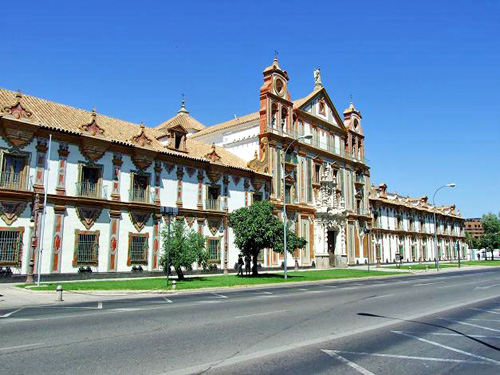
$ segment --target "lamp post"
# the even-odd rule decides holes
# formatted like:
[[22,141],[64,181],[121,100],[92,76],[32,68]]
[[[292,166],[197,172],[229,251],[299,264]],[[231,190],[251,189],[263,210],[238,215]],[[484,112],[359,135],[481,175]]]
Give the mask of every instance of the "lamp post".
[[306,134],[293,140],[286,148],[284,153],[282,166],[283,170],[282,186],[283,192],[283,216],[284,228],[283,232],[284,248],[284,279],[287,280],[287,247],[286,238],[287,226],[286,203],[286,180],[285,182],[286,176],[286,167],[285,165],[287,152],[291,145],[297,141],[303,139],[309,140],[313,138],[311,134]]
[[364,232],[367,237],[367,241],[366,241],[368,249],[367,248],[368,262],[367,261],[368,268],[368,273],[370,270],[370,242],[371,242],[370,238],[368,238],[369,233],[370,235],[370,228],[367,226],[364,230]]
[[[434,192],[433,197],[432,204],[433,202],[433,208],[434,228],[434,246],[436,252],[437,250],[437,231],[436,216],[436,212],[435,197],[438,191],[446,187],[452,188],[456,187],[456,183],[450,183],[440,187]],[[439,254],[438,252],[436,259],[436,270],[439,271]]]

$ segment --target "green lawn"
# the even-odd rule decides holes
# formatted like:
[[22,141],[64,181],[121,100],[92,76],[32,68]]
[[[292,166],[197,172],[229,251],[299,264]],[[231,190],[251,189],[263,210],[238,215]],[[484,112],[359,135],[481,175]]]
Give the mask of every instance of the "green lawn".
[[[411,268],[411,270],[417,270],[434,269],[436,268],[435,263],[420,264],[418,263],[404,263],[400,267],[393,265],[387,266],[383,266],[383,268],[397,269],[408,270]],[[461,261],[460,263],[461,267],[478,266],[500,266],[500,260],[496,260],[494,261]],[[440,264],[440,268],[458,268],[458,261],[449,262],[445,262],[441,261]]]
[[[31,290],[55,290],[57,285],[62,284],[65,290],[165,290],[165,278],[145,278],[147,279],[127,280],[105,280],[80,282],[48,283],[42,285],[38,288],[31,288]],[[234,275],[220,276],[203,276],[188,278],[182,281],[177,281],[177,290],[207,288],[226,287],[250,285],[284,283],[283,273],[264,273],[256,277],[248,276],[243,277]],[[383,272],[346,269],[338,269],[334,270],[314,271],[289,272],[287,282],[299,282],[362,277],[375,276],[382,276],[402,274],[393,272]],[[19,285],[19,287],[24,287],[27,285]]]

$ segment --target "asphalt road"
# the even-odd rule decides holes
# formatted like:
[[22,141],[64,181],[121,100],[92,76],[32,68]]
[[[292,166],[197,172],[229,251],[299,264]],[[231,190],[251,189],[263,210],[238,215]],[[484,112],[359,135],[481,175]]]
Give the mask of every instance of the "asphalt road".
[[334,282],[230,291],[222,293],[194,293],[33,308],[0,311],[0,370],[6,374],[188,374],[195,373],[218,374],[423,374],[500,374],[500,269],[489,269],[428,275]]

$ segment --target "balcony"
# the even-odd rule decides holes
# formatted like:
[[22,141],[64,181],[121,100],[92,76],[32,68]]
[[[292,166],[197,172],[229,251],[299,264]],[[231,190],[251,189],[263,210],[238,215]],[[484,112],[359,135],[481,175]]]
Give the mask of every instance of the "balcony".
[[148,190],[149,189],[139,189],[135,188],[129,190],[129,201],[132,202],[144,203],[149,204],[154,202],[154,194],[150,194]]
[[101,187],[99,183],[85,182],[76,183],[77,192],[77,196],[90,198],[103,199],[107,199],[107,187]]
[[221,207],[219,199],[206,199],[205,202],[205,206],[206,210],[219,211],[221,211]]
[[[18,173],[6,172],[2,172],[0,175],[0,189],[22,190],[21,191],[31,190],[31,183],[27,183],[22,173]],[[31,179],[28,181],[31,182]]]

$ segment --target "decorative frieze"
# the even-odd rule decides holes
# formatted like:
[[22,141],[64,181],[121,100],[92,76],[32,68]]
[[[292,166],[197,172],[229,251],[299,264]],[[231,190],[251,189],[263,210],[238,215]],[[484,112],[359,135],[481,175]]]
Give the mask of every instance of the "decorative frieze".
[[183,168],[182,166],[178,166],[177,169],[177,199],[176,204],[178,207],[182,207],[182,181],[184,174]]
[[120,195],[120,187],[121,167],[123,163],[122,159],[122,155],[118,153],[115,153],[112,160],[113,166],[112,190],[111,196],[112,200],[116,201],[120,201],[121,200]]
[[154,190],[155,188],[154,202],[156,205],[160,205],[160,199],[161,179],[161,174],[162,168],[161,163],[157,162],[156,161],[154,169],[155,175],[155,185]]
[[59,273],[61,268],[62,249],[64,229],[65,208],[61,207],[59,210],[55,210],[54,221],[54,234],[52,244],[52,272]]
[[120,226],[121,212],[112,210],[110,213],[110,243],[109,247],[110,251],[109,263],[108,270],[112,272],[117,271],[117,260],[119,241],[119,232]]
[[56,190],[56,194],[61,195],[66,195],[65,185],[66,179],[66,174],[67,158],[69,154],[69,148],[68,144],[64,142],[60,142],[58,152],[59,157],[58,166],[58,173]]

